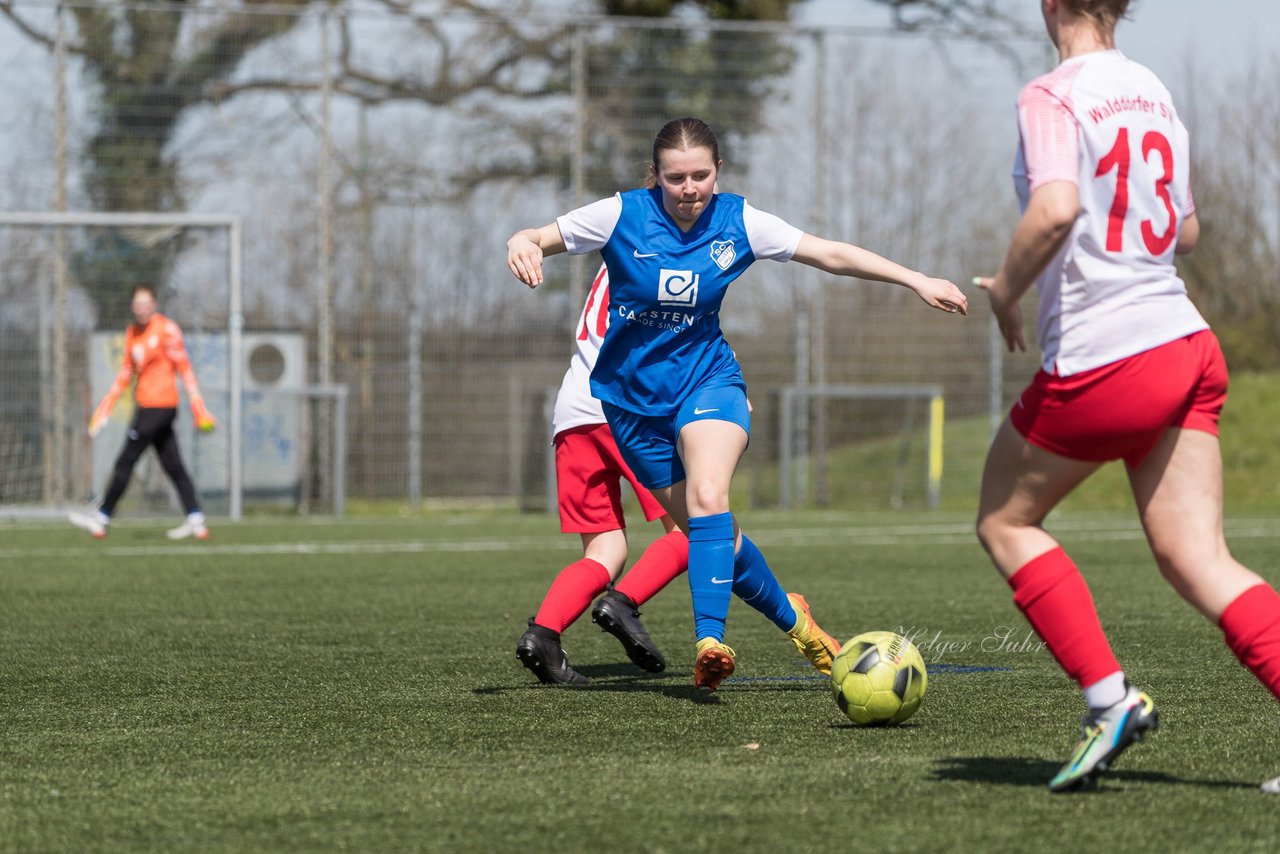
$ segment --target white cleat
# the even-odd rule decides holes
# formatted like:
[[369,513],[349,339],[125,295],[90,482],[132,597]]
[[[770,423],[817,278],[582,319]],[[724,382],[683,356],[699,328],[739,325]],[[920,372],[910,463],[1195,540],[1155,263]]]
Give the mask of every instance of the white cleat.
[[191,537],[200,540],[207,540],[209,536],[209,532],[207,526],[202,523],[193,523],[189,521],[184,521],[180,526],[167,530],[166,535],[170,540],[179,540]]
[[1263,792],[1274,794],[1280,794],[1280,777],[1275,778],[1263,783],[1260,787]]
[[104,539],[107,534],[107,523],[102,520],[101,514],[96,512],[90,514],[73,512],[68,514],[68,521],[76,527],[89,533],[96,539]]

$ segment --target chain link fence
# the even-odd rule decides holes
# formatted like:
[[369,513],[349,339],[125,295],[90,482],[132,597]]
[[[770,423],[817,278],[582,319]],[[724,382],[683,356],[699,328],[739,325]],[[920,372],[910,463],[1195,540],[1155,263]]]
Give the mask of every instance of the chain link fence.
[[[483,500],[542,507],[547,493],[548,401],[567,365],[575,322],[597,258],[549,258],[547,285],[530,294],[505,269],[505,239],[514,231],[643,181],[655,132],[670,118],[698,114],[719,131],[725,163],[719,185],[813,234],[849,241],[958,283],[993,269],[1017,214],[1008,178],[1014,142],[1012,105],[1019,79],[1047,62],[1042,44],[985,47],[886,31],[547,15],[472,16],[438,14],[431,3],[263,6],[17,3],[0,16],[0,69],[10,81],[0,105],[15,121],[0,128],[0,210],[180,212],[237,216],[244,225],[242,316],[227,321],[277,347],[295,386],[346,387],[346,433],[335,441],[330,403],[316,397],[298,423],[298,473],[290,503],[301,510],[332,510],[336,445],[344,445],[343,487],[348,498],[408,502]],[[734,285],[722,324],[747,373],[756,427],[738,485],[752,503],[924,506],[926,421],[904,401],[801,396],[802,410],[785,419],[778,406],[787,387],[940,385],[946,405],[946,482],[971,496],[993,417],[1034,369],[1034,357],[1001,358],[983,299],[974,291],[969,319],[942,316],[897,287],[828,277],[800,264],[758,264]],[[0,469],[0,504],[59,504],[103,489],[90,457],[118,449],[83,445],[83,428],[93,402],[86,344],[95,332],[122,332],[133,283],[156,282],[164,311],[191,332],[207,328],[209,247],[188,235],[165,241],[124,230],[35,239],[30,229],[0,226]],[[784,420],[798,483],[782,486],[777,475]]]

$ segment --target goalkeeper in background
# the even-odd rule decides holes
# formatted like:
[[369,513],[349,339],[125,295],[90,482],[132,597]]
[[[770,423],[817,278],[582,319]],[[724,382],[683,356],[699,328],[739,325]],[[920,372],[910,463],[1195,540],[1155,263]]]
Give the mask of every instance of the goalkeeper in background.
[[95,438],[106,424],[116,400],[134,378],[138,379],[134,389],[135,411],[103,501],[93,513],[70,513],[70,522],[99,539],[105,537],[116,505],[125,491],[137,461],[148,446],[154,446],[164,470],[179,493],[187,517],[182,524],[166,533],[171,540],[192,537],[202,540],[210,535],[192,481],[182,462],[173,426],[179,401],[177,378],[183,382],[198,430],[210,433],[217,423],[204,404],[178,325],[157,311],[156,291],[148,284],[138,284],[131,294],[131,309],[135,321],[126,328],[122,365],[113,383],[91,417],[88,433]]

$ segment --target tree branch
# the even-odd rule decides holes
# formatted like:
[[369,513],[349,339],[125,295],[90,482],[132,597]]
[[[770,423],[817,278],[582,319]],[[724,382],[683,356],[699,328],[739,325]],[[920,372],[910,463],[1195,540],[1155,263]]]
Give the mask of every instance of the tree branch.
[[895,27],[908,31],[932,30],[975,37],[987,32],[994,38],[993,25],[1008,28],[1008,34],[1022,36],[1033,35],[1034,31],[1022,15],[1007,12],[1007,3],[996,0],[871,0],[891,8]]
[[[451,0],[449,6],[453,10],[485,15],[480,19],[487,27],[472,39],[485,50],[470,50],[463,44],[456,54],[464,56],[485,56],[485,64],[466,67],[451,60],[455,49],[436,23],[413,15],[408,5],[391,0],[383,0],[384,5],[409,18],[436,43],[440,51],[433,79],[427,80],[401,75],[380,74],[360,67],[352,51],[352,40],[347,19],[340,19],[340,44],[338,54],[340,73],[335,89],[369,103],[415,100],[433,106],[447,105],[467,95],[481,92],[524,98],[544,97],[563,92],[552,74],[522,75],[510,73],[524,63],[540,63],[552,70],[564,62],[571,26],[560,27],[539,36],[522,34],[515,25],[518,15],[494,16],[491,11],[464,0]],[[521,83],[524,78],[541,81],[535,85]]]
[[1016,50],[1012,42],[1031,39],[1040,33],[1033,22],[1021,14],[1009,13],[1007,3],[999,0],[871,0],[876,3],[890,8],[894,27],[902,31],[964,38],[984,45],[998,53],[1011,63],[1020,76],[1024,73],[1025,57]]
[[[184,94],[184,105],[196,103],[207,97],[217,100],[230,96],[234,87],[220,85],[238,66],[248,52],[264,42],[291,29],[298,21],[298,17],[285,14],[234,15],[201,35],[201,46],[187,59],[176,63],[167,80],[174,90]],[[308,6],[308,0],[278,0],[272,5]],[[294,83],[283,82],[281,89],[295,87]]]
[[36,27],[19,15],[14,6],[13,0],[0,0],[0,12],[12,21],[18,29],[30,39],[50,49],[54,48],[57,40],[52,36],[35,28]]

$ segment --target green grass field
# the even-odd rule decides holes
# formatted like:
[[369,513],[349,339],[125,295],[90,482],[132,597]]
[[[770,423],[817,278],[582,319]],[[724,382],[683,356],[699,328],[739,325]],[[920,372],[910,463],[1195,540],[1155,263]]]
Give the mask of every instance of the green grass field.
[[[1221,439],[1224,487],[1228,512],[1273,513],[1280,511],[1280,409],[1280,373],[1240,373],[1232,376],[1230,393],[1221,418]],[[851,510],[888,509],[899,451],[899,436],[833,448],[828,458],[829,507]],[[969,513],[976,511],[978,486],[991,435],[990,418],[949,418],[945,421],[941,509]],[[1065,501],[1064,509],[1133,511],[1133,503],[1122,465],[1106,466]],[[748,507],[754,502],[776,507],[778,491],[777,468],[762,466],[758,472],[744,465],[735,480],[735,507]],[[908,511],[925,508],[925,442],[923,428],[915,430],[903,472],[903,502]]]
[[[1083,704],[1049,656],[1024,642],[1028,630],[971,534],[968,514],[745,513],[743,520],[787,586],[806,593],[823,625],[843,639],[862,630],[904,628],[916,634],[930,668],[929,692],[921,711],[902,728],[866,730],[844,721],[827,688],[772,625],[739,603],[731,610],[729,641],[739,650],[739,669],[716,696],[702,696],[691,687],[692,636],[687,587],[682,580],[645,607],[645,621],[673,663],[660,677],[634,670],[614,640],[584,620],[567,631],[564,645],[593,685],[579,690],[538,685],[513,657],[514,645],[554,572],[575,557],[575,539],[556,534],[551,518],[498,513],[434,514],[412,520],[263,521],[218,526],[208,544],[166,542],[161,523],[118,523],[107,542],[95,542],[64,526],[0,525],[0,851],[251,851],[255,850],[642,851],[1275,851],[1280,800],[1257,792],[1258,782],[1280,773],[1280,707],[1234,660],[1217,633],[1161,583],[1130,514],[1064,513],[1054,527],[1086,572],[1121,662],[1160,704],[1162,730],[1127,753],[1097,792],[1055,797],[1043,785],[1073,745]],[[1238,557],[1280,583],[1280,521],[1233,517],[1228,532]],[[652,525],[632,535],[637,548],[657,533]]]

